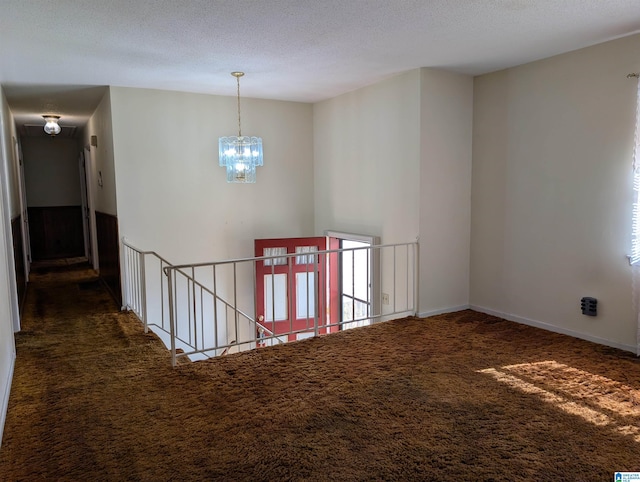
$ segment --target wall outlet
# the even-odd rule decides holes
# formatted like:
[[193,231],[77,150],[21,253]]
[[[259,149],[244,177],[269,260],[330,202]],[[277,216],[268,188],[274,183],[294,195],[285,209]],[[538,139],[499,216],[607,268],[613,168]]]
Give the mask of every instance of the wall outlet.
[[387,305],[391,304],[390,303],[390,299],[389,294],[385,293],[382,293],[382,304]]

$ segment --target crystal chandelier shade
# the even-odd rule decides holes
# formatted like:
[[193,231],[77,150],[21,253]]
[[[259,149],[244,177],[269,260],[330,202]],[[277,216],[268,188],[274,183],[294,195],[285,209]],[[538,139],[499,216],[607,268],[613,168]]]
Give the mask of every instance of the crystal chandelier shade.
[[221,167],[226,167],[227,173],[227,182],[256,183],[256,166],[263,166],[262,138],[245,136],[228,136],[219,138],[219,158]]

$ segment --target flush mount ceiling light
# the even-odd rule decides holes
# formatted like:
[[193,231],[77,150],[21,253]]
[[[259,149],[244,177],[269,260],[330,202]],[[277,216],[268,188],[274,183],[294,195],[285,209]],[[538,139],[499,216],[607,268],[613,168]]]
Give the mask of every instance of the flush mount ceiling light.
[[46,123],[44,127],[44,131],[51,136],[55,136],[61,132],[61,128],[58,123],[60,116],[54,115],[43,115],[44,120],[45,118]]
[[242,72],[233,72],[230,74],[237,78],[238,131],[238,136],[229,136],[219,138],[219,160],[220,166],[226,167],[227,177],[227,182],[232,183],[256,183],[256,166],[263,166],[263,160],[262,139],[258,137],[242,136],[241,127],[240,104],[240,78],[245,74]]

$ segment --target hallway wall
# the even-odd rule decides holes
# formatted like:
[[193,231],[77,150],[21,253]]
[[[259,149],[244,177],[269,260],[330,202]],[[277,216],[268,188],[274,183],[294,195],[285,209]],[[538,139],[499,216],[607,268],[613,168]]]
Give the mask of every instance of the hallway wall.
[[15,356],[14,326],[19,320],[17,297],[15,282],[14,260],[11,239],[11,230],[10,219],[12,211],[10,204],[11,193],[16,187],[7,177],[8,168],[12,167],[10,153],[12,149],[12,138],[14,133],[13,120],[2,88],[0,85],[0,444],[1,444],[12,379]]
[[[113,129],[113,122],[111,110],[111,90],[107,88],[103,97],[90,119],[84,131],[83,147],[90,147],[92,159],[92,167],[91,189],[94,194],[95,210],[107,214],[117,216],[116,181],[114,158]],[[96,146],[91,145],[91,136],[96,136]]]
[[[94,202],[92,217],[94,229],[92,233],[92,251],[97,259],[97,264],[100,276],[104,281],[118,303],[121,303],[121,277],[119,253],[120,249],[120,236],[118,230],[118,215],[116,193],[116,180],[113,135],[113,123],[111,107],[111,91],[107,88],[102,99],[91,117],[84,132],[84,147],[90,150],[90,164],[87,168],[90,174],[88,190],[92,195]],[[94,138],[96,145],[91,145]]]
[[78,158],[80,146],[77,140],[53,137],[23,137],[21,141],[24,166],[27,203],[29,207],[70,206],[76,206],[81,204]]
[[29,210],[29,221],[31,252],[33,260],[84,256],[84,239],[81,204],[79,166],[80,143],[76,140],[56,137],[23,137],[21,142],[24,166],[27,203]]

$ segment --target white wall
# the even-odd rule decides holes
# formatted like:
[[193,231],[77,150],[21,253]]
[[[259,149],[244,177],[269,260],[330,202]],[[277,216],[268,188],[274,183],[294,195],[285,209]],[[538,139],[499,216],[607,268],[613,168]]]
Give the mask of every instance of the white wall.
[[[420,169],[420,70],[414,70],[314,105],[315,232],[321,234],[327,230],[380,237],[381,244],[415,242],[419,235]],[[407,308],[405,301],[407,272],[394,276],[394,258],[392,250],[386,250],[380,254],[380,291],[388,295],[391,303],[381,305],[382,315]],[[377,293],[374,293],[374,305],[377,305]],[[406,266],[402,260],[398,259],[399,266]]]
[[414,70],[387,80],[314,105],[315,232],[319,234],[328,229],[336,231],[380,236],[382,244],[415,241],[419,234],[420,170],[420,71]]
[[5,162],[0,167],[0,177],[5,184],[5,193],[6,211],[9,221],[20,214],[20,203],[18,185],[17,160],[15,158],[15,150],[14,143],[17,136],[12,114],[2,91],[2,110],[1,114],[3,142],[0,149],[5,157]]
[[[106,214],[117,215],[116,189],[116,181],[114,159],[113,134],[110,93],[107,88],[104,96],[91,117],[84,131],[84,146],[89,146],[91,153],[91,184],[89,188],[93,198],[95,210]],[[97,136],[97,147],[90,145],[90,136]]]
[[421,104],[420,236],[420,312],[424,314],[461,309],[469,304],[470,225],[471,208],[470,201],[472,162],[473,77],[431,69],[422,69]]
[[0,115],[0,133],[1,137],[0,149],[3,159],[0,159],[0,182],[3,188],[0,194],[4,203],[3,207],[6,225],[5,236],[5,241],[7,248],[7,264],[9,288],[11,301],[10,305],[14,331],[18,331],[20,327],[19,305],[17,295],[11,221],[20,215],[20,194],[18,183],[18,162],[15,149],[15,140],[17,136],[16,128],[13,116],[9,108],[4,92],[0,90],[0,95],[2,99]]
[[450,310],[468,304],[469,274],[471,151],[473,78],[430,69],[417,69],[371,86],[316,104],[314,110],[316,232],[321,233],[326,229],[380,236],[383,244],[420,241],[420,290],[419,309],[421,313]]
[[[640,36],[636,35],[552,58],[476,78],[474,96],[473,169],[472,200],[471,303],[474,307],[510,318],[631,350],[635,345],[636,323],[632,305],[631,272],[626,256],[629,252],[632,202],[632,159],[636,82],[626,78],[627,73],[640,70]],[[591,295],[599,300],[598,317],[587,317],[580,314],[580,298]]]
[[201,262],[253,256],[253,239],[258,238],[306,236],[313,234],[314,224],[313,202],[312,127],[312,107],[308,104],[242,98],[242,134],[262,136],[264,149],[264,167],[257,167],[257,184],[227,184],[225,169],[218,165],[218,137],[237,134],[237,105],[236,98],[164,91],[111,87],[111,108],[113,119],[113,136],[120,234],[143,249],[156,251],[173,263]]
[[47,207],[81,205],[78,157],[80,152],[80,146],[77,141],[72,139],[41,137],[27,137],[22,139],[22,145],[27,201],[28,206]]
[[3,91],[0,86],[0,443],[1,443],[9,396],[15,358],[14,324],[18,319],[18,310],[17,293],[15,287],[15,275],[11,240],[10,211],[8,203],[10,183],[7,182],[7,168],[10,164],[10,153],[12,149],[13,120]]

